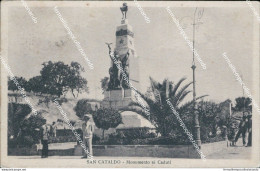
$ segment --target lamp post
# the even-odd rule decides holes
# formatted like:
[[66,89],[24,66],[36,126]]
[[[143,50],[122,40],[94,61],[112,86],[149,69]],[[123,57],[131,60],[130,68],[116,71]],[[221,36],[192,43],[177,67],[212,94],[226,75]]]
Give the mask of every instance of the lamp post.
[[[196,7],[193,18],[189,16],[186,16],[182,18],[183,23],[185,18],[189,18],[193,21],[191,25],[193,25],[193,47],[192,66],[191,66],[193,74],[193,100],[194,122],[195,125],[194,134],[195,141],[199,148],[201,148],[200,130],[199,119],[198,109],[196,99],[196,84],[195,73],[196,67],[194,58],[195,42],[195,33],[196,25],[202,24],[202,22],[200,22],[201,17],[202,18],[204,10],[204,8],[201,9],[203,10],[198,11]],[[186,27],[187,26],[182,27],[185,29]]]
[[[196,143],[200,149],[201,147],[200,130],[199,120],[198,105],[197,107],[196,96],[196,85],[195,72],[196,68],[194,56],[195,42],[195,27],[197,24],[201,24],[201,22],[196,22],[196,18],[197,8],[196,8],[194,13],[193,22],[193,53],[192,66],[191,66],[193,74],[193,109],[194,113],[195,135],[195,139]],[[198,16],[197,21],[199,21],[203,14],[203,10],[202,12],[198,13]]]

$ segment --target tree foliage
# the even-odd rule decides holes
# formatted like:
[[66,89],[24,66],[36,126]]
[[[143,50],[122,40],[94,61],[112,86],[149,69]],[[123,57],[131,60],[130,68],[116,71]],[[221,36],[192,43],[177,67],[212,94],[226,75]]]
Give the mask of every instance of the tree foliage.
[[[78,96],[79,93],[86,92],[88,93],[87,80],[81,76],[81,72],[84,72],[84,68],[78,63],[77,62],[73,62],[72,61],[70,65],[65,64],[62,62],[53,62],[49,61],[42,64],[43,66],[42,71],[41,69],[40,74],[41,75],[30,78],[28,82],[26,82],[26,80],[22,78],[17,78],[18,81],[22,88],[23,86],[27,92],[31,92],[37,93],[54,95],[59,97],[62,95],[66,96],[65,95],[70,91],[74,97]],[[8,81],[9,89],[12,90],[17,90],[17,88],[15,84],[10,80]]]
[[90,113],[91,113],[92,115],[93,111],[91,107],[91,104],[90,104],[88,99],[82,99],[80,100],[79,100],[73,110],[75,111],[77,116],[82,119],[84,115]]
[[37,93],[47,93],[46,89],[44,87],[43,80],[42,82],[42,77],[40,76],[36,76],[31,78],[30,78],[27,84],[26,89],[27,92],[32,92],[30,91]]
[[[87,80],[81,76],[81,73],[84,72],[84,68],[78,63],[77,62],[73,62],[72,61],[70,65],[65,64],[62,62],[55,62],[50,61],[42,63],[43,67],[41,71],[39,76],[37,76],[30,78],[28,82],[22,77],[15,77],[21,87],[25,89],[28,92],[32,92],[37,93],[54,95],[59,97],[62,95],[66,96],[65,95],[70,91],[74,97],[78,96],[79,93],[86,92],[88,93]],[[18,89],[14,82],[9,78],[8,83],[8,89],[14,91],[18,90]]]
[[245,108],[245,111],[250,112],[252,111],[252,107],[251,103],[252,101],[251,99],[247,97],[248,98],[244,97],[239,97],[235,99],[235,107],[233,109],[236,111],[243,111]]
[[[216,103],[211,101],[205,101],[203,100],[197,103],[199,117],[199,121],[201,134],[201,138],[202,142],[205,142],[209,140],[209,138],[214,137],[216,136],[217,128],[222,128],[223,126],[227,126],[229,121],[229,111],[226,111],[226,105],[232,101],[228,100],[224,100],[226,101],[220,103]],[[189,130],[194,130],[194,110],[192,105],[189,105],[193,103],[192,102],[188,102],[182,106],[179,111],[180,114],[183,121],[186,125]],[[192,132],[193,134],[194,136],[194,132]]]
[[[22,88],[26,88],[27,84],[27,82],[25,78],[21,77],[15,77],[17,76],[13,77],[16,79],[19,84],[20,87]],[[8,90],[17,91],[18,89],[17,85],[15,84],[13,80],[10,79],[10,76],[8,79]]]
[[101,108],[94,112],[93,117],[95,124],[97,127],[103,129],[103,139],[104,137],[104,130],[108,130],[110,128],[115,128],[120,124],[122,123],[122,119],[121,115],[118,110],[112,109],[113,108],[108,109],[104,108]]
[[8,132],[9,136],[12,135],[15,137],[17,137],[20,131],[20,130],[22,123],[26,117],[27,116],[31,113],[32,110],[28,104],[23,104],[9,103],[8,106]]
[[75,90],[77,93],[77,97],[78,95],[78,94],[84,92],[88,92],[87,81],[86,79],[81,76],[81,72],[84,72],[84,69],[79,63],[75,62],[71,62],[71,65],[69,67],[69,73],[68,78],[65,79],[65,84],[67,89],[69,89],[74,97],[75,99]]
[[43,125],[44,125],[46,120],[39,114],[40,115],[32,115],[27,119],[26,119],[22,122],[21,127],[22,132],[21,137],[25,137],[28,136],[32,137],[34,143],[38,143],[41,138],[41,134],[40,130],[42,126]]

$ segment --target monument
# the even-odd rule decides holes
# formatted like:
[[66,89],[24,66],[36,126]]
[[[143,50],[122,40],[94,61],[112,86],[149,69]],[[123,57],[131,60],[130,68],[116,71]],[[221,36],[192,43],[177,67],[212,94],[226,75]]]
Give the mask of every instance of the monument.
[[[108,89],[104,93],[104,99],[101,103],[102,107],[120,109],[120,108],[128,106],[132,101],[136,101],[136,92],[132,91],[130,86],[128,82],[123,78],[123,71],[127,78],[133,87],[138,90],[140,86],[139,85],[139,71],[138,60],[136,52],[134,46],[134,35],[132,27],[128,22],[127,15],[128,7],[126,3],[123,3],[123,5],[120,9],[122,13],[121,23],[116,29],[116,41],[114,51],[112,52],[111,43],[106,43],[108,47],[109,51],[109,55],[111,59],[111,66],[109,69],[109,80]],[[116,59],[117,63],[123,69],[119,71],[118,67],[113,59]]]

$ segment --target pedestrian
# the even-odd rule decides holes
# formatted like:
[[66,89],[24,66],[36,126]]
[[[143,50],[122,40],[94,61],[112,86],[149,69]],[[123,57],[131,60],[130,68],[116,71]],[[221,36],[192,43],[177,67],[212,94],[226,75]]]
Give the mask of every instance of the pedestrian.
[[41,157],[43,158],[47,158],[48,156],[48,145],[49,135],[49,131],[48,127],[46,123],[46,119],[44,122],[44,125],[41,127],[42,131],[42,136],[41,140],[42,146],[42,153]]
[[228,130],[228,139],[230,142],[230,146],[235,146],[235,142],[236,130],[237,129],[235,123],[233,122],[232,121],[231,125]]
[[243,147],[244,146],[246,145],[246,140],[247,126],[247,116],[244,115],[242,119],[239,124],[239,129],[236,135],[235,139],[235,143],[237,142],[241,134],[242,134]]
[[[82,125],[83,139],[84,146],[85,144],[88,150],[87,151],[87,152],[86,152],[84,148],[83,150],[83,157],[81,158],[87,158],[93,156],[92,144],[92,140],[94,131],[94,124],[91,118],[92,118],[92,116],[88,114],[86,116],[85,114],[83,118],[84,122]],[[88,154],[87,154],[88,151],[90,153]]]
[[248,123],[247,121],[248,125],[247,123],[248,131],[248,140],[247,147],[251,147],[252,145],[252,114],[250,114],[246,117],[248,117]]
[[56,137],[57,127],[55,122],[53,122],[50,129],[51,129],[50,132],[52,137]]

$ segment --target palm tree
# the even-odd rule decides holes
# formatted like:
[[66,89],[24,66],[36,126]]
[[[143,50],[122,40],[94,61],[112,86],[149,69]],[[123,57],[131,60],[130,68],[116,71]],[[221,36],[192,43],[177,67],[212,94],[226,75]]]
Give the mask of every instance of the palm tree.
[[140,114],[151,121],[157,129],[158,132],[163,136],[168,136],[171,132],[175,126],[177,124],[176,119],[170,107],[167,103],[166,101],[168,98],[177,112],[179,108],[181,103],[187,96],[191,91],[186,89],[192,84],[192,82],[188,83],[181,87],[181,84],[187,79],[185,78],[180,79],[175,85],[173,82],[169,82],[166,78],[162,83],[157,82],[150,77],[150,81],[151,85],[150,91],[147,95],[140,93],[142,92],[137,92],[146,103],[149,109],[150,115],[148,116],[142,109],[142,107],[140,103],[136,102],[132,102],[128,107],[121,110],[129,110],[134,111]]

